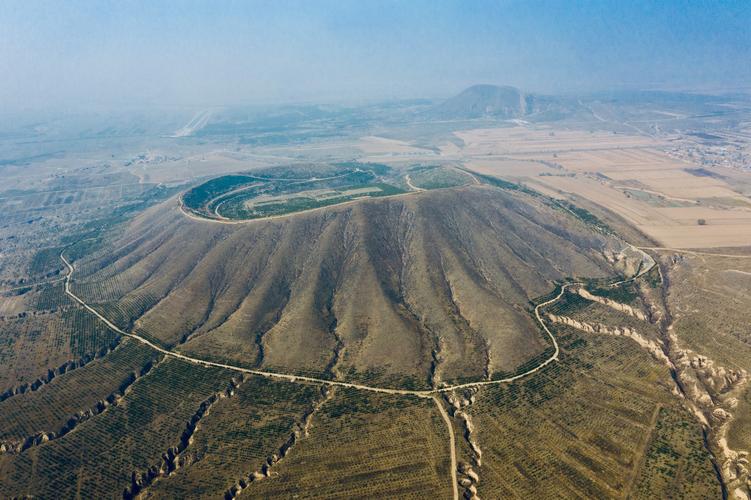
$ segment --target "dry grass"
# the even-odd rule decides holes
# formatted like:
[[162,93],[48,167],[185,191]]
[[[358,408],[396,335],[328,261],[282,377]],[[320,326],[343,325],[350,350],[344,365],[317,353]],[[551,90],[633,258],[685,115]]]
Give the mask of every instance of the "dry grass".
[[270,369],[328,376],[334,358],[341,373],[374,382],[426,387],[431,381],[433,357],[439,353],[444,381],[510,371],[546,348],[526,308],[529,298],[549,291],[551,282],[571,276],[602,276],[612,272],[600,252],[613,243],[564,211],[551,208],[536,198],[489,188],[472,187],[459,190],[436,191],[399,199],[366,201],[283,220],[228,226],[189,220],[172,208],[160,207],[143,215],[109,248],[81,262],[73,287],[125,328],[132,324],[136,331],[188,353]]

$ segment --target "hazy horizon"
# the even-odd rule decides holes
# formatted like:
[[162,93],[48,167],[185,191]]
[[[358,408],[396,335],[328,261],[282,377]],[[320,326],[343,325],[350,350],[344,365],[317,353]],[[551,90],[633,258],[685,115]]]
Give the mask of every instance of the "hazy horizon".
[[0,13],[0,68],[6,76],[0,83],[0,110],[164,105],[202,106],[250,103],[361,101],[394,98],[432,98],[449,96],[476,82],[509,85],[540,93],[565,93],[615,89],[731,90],[748,87],[749,66],[737,64],[751,52],[751,4],[744,2],[586,2],[573,5],[568,2],[420,2],[239,2],[166,4],[74,2],[8,2]]
[[502,498],[702,499],[751,500],[751,65],[751,0],[0,0],[0,368],[0,498],[191,499],[402,498],[446,500]]

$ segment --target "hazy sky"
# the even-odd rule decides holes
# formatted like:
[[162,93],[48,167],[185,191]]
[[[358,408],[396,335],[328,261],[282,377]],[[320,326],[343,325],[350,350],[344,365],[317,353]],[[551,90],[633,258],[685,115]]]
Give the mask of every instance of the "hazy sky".
[[449,95],[475,82],[507,84],[542,92],[577,91],[631,87],[709,88],[751,86],[751,0],[694,2],[617,0],[613,1],[355,1],[144,1],[90,2],[71,0],[46,2],[2,0],[0,10],[0,108],[84,105],[136,105],[158,103],[203,105],[242,102],[369,99],[387,97],[429,97]]

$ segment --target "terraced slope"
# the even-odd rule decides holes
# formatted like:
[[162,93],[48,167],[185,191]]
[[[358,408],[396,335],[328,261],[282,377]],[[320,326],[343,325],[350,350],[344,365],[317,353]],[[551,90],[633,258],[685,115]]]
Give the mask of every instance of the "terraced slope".
[[2,401],[6,392],[25,392],[49,381],[60,373],[85,364],[109,349],[118,342],[118,336],[94,318],[76,306],[64,292],[62,280],[52,283],[31,287],[20,294],[0,294],[0,303],[6,306],[6,314],[0,315],[0,399]]
[[224,391],[233,374],[217,369],[197,369],[190,365],[169,358],[157,364],[147,376],[142,377],[133,383],[120,404],[111,406],[61,438],[30,448],[20,455],[0,455],[0,496],[7,498],[17,496],[31,496],[39,498],[72,498],[78,496],[90,498],[121,498],[149,475],[152,468],[159,470],[169,450],[179,445],[186,435],[186,429],[203,404],[219,391]]
[[281,219],[230,225],[188,219],[173,202],[155,207],[136,219],[103,250],[77,263],[78,270],[72,285],[74,291],[120,325],[171,348],[205,358],[232,362],[241,366],[423,389],[443,382],[499,377],[514,370],[549,347],[530,314],[529,298],[549,292],[554,281],[573,276],[601,277],[615,274],[603,254],[619,251],[622,245],[569,214],[524,193],[475,186],[455,190],[424,192],[401,198],[361,201],[355,204]]

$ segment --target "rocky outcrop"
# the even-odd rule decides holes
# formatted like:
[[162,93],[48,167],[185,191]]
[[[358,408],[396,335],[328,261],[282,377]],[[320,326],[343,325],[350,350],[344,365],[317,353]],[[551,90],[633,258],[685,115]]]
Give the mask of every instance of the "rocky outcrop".
[[726,396],[737,387],[746,383],[748,379],[747,371],[740,369],[736,370],[715,366],[713,361],[704,356],[698,355],[687,350],[682,350],[677,353],[675,364],[682,376],[687,394],[691,399],[704,408],[711,408],[722,402],[736,401]]
[[745,369],[731,369],[716,365],[713,360],[687,349],[681,349],[671,326],[668,330],[671,347],[671,354],[675,362],[677,376],[683,388],[683,392],[692,405],[694,412],[707,430],[710,446],[718,461],[721,476],[730,497],[739,500],[748,500],[751,496],[751,475],[749,471],[749,452],[745,450],[735,450],[730,448],[727,442],[727,434],[734,417],[733,413],[738,404],[737,395],[748,382],[749,376]]
[[665,353],[661,344],[655,341],[650,340],[638,333],[635,329],[628,327],[610,327],[606,325],[597,323],[593,324],[579,321],[569,317],[551,314],[547,314],[547,318],[552,322],[557,323],[564,324],[584,332],[626,337],[632,339],[649,352],[654,358],[663,363],[672,369],[673,365],[671,361]]
[[629,315],[643,321],[647,321],[647,316],[641,311],[629,305],[620,303],[613,300],[590,293],[589,291],[582,287],[577,287],[571,291],[573,291],[582,297],[588,300],[599,303],[618,311]]
[[636,276],[642,271],[649,269],[656,263],[651,256],[635,247],[628,245],[618,251],[607,249],[603,251],[604,258],[617,270],[624,276]]
[[188,421],[185,428],[176,445],[169,448],[162,454],[160,463],[144,471],[134,471],[131,475],[131,485],[123,491],[123,499],[129,499],[136,498],[155,482],[158,478],[170,476],[176,471],[187,464],[183,452],[192,444],[195,434],[198,430],[201,420],[209,414],[213,405],[225,398],[232,397],[245,378],[241,375],[238,379],[233,378],[224,390],[213,394],[203,401]]
[[464,462],[459,465],[459,472],[462,476],[459,480],[460,485],[465,488],[464,498],[468,500],[480,500],[477,491],[477,485],[480,481],[479,475],[477,473],[470,464]]
[[463,462],[459,464],[458,470],[460,477],[458,480],[460,486],[464,487],[464,497],[468,500],[481,500],[477,493],[477,486],[480,481],[480,477],[476,469],[482,466],[482,451],[475,437],[475,428],[468,410],[470,405],[474,403],[476,398],[477,388],[473,388],[464,392],[463,396],[458,396],[452,393],[445,394],[446,403],[448,403],[450,415],[458,420],[462,423],[463,431],[463,436],[472,453],[470,459],[472,463]]
[[98,351],[84,356],[76,360],[70,360],[53,369],[49,369],[45,374],[31,382],[12,387],[0,393],[0,402],[14,396],[31,392],[36,391],[48,384],[54,379],[64,374],[84,366],[95,360],[102,358],[118,347],[123,337],[119,337],[109,345],[102,348]]
[[98,401],[93,407],[79,412],[70,417],[62,427],[56,431],[43,431],[28,437],[22,441],[18,442],[4,442],[0,443],[0,454],[19,454],[30,448],[64,436],[73,430],[82,423],[102,413],[108,408],[119,404],[136,381],[150,372],[158,362],[155,360],[150,360],[140,371],[129,374],[126,378],[120,385],[118,389],[103,399]]

